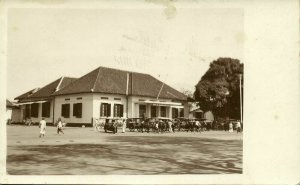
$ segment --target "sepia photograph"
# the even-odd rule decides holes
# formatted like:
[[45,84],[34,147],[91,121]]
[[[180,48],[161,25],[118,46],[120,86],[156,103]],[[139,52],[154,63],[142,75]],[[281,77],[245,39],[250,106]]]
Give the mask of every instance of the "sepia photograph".
[[8,9],[8,57],[7,142],[8,146],[7,157],[7,173],[13,175],[29,175],[134,174],[242,174],[243,123],[242,119],[243,79],[243,45],[240,38],[243,33],[243,11],[239,9],[184,9],[174,10],[170,6],[163,12],[155,9],[143,10],[138,9],[128,10],[96,9],[92,10],[70,9]]
[[[259,84],[265,80],[254,75],[254,68],[262,76],[269,73],[263,64],[259,67],[250,62],[248,55],[253,53],[245,43],[250,37],[246,34],[249,27],[246,23],[247,9],[234,3],[219,3],[215,7],[204,1],[197,1],[147,0],[139,3],[134,1],[114,2],[101,1],[97,3],[77,1],[26,1],[25,5],[18,1],[5,9],[6,72],[5,143],[5,172],[7,176],[74,175],[135,175],[139,176],[152,175],[163,177],[167,175],[192,175],[206,177],[206,175],[236,175],[242,177],[248,174],[249,166],[245,165],[245,157],[267,157],[263,155],[245,155],[245,151],[256,152],[247,146],[260,144],[252,139],[254,126],[259,140],[265,130],[263,118],[254,117],[255,113],[262,117],[263,102],[257,102],[260,97],[257,93],[272,83]],[[283,122],[284,115],[272,112],[272,120]],[[260,148],[268,146],[261,141]],[[246,165],[254,165],[255,161],[246,163]],[[251,98],[244,100],[244,94]]]

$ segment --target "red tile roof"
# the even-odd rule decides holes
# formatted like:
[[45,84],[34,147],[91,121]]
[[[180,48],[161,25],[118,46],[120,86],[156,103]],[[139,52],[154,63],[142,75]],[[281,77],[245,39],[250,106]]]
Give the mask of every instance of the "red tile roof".
[[159,98],[164,98],[178,100],[186,100],[187,98],[184,94],[167,85],[148,74],[126,71],[109,68],[104,67],[100,67],[96,69],[67,85],[63,88],[52,94],[55,95],[76,94],[81,93],[88,93],[95,92],[113,94],[119,94],[126,95],[127,83],[127,74],[129,74],[129,95],[145,96],[150,97],[156,98],[163,84],[163,87],[160,93]]

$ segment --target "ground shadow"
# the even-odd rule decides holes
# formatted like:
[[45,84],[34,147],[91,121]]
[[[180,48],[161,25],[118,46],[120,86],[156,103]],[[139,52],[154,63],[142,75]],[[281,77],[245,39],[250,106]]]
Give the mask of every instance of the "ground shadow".
[[55,174],[58,175],[75,174],[79,175],[90,174],[141,174],[145,175],[150,174],[208,174],[231,173],[242,173],[242,140],[222,140],[187,137],[170,137],[128,136],[112,136],[107,138],[107,142],[99,144],[78,144],[56,145],[13,146],[8,146],[7,167],[8,174],[19,175],[36,175],[40,174],[47,175]]

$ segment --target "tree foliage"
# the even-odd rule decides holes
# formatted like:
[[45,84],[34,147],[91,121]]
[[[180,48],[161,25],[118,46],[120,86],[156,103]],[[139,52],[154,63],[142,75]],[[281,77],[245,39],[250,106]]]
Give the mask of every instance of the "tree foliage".
[[[216,117],[228,117],[238,119],[240,118],[240,103],[239,80],[239,76],[241,73],[243,77],[243,65],[238,59],[226,58],[219,58],[211,62],[210,66],[206,73],[202,77],[196,86],[196,89],[194,93],[194,97],[197,102],[199,102],[200,108],[204,111],[212,111]],[[242,82],[243,85],[243,79]]]
[[194,99],[194,95],[192,91],[182,88],[181,91],[183,94],[187,96],[187,100],[190,102],[196,101]]

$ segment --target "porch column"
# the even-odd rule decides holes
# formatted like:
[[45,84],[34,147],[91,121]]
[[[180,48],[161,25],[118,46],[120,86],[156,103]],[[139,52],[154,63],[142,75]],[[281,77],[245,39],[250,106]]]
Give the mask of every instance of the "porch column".
[[168,108],[168,116],[167,114],[168,118],[172,119],[172,107],[170,105]]
[[111,103],[111,116],[109,117],[114,117],[114,103]]
[[146,104],[146,117],[150,118],[151,116],[151,105],[150,104]]

